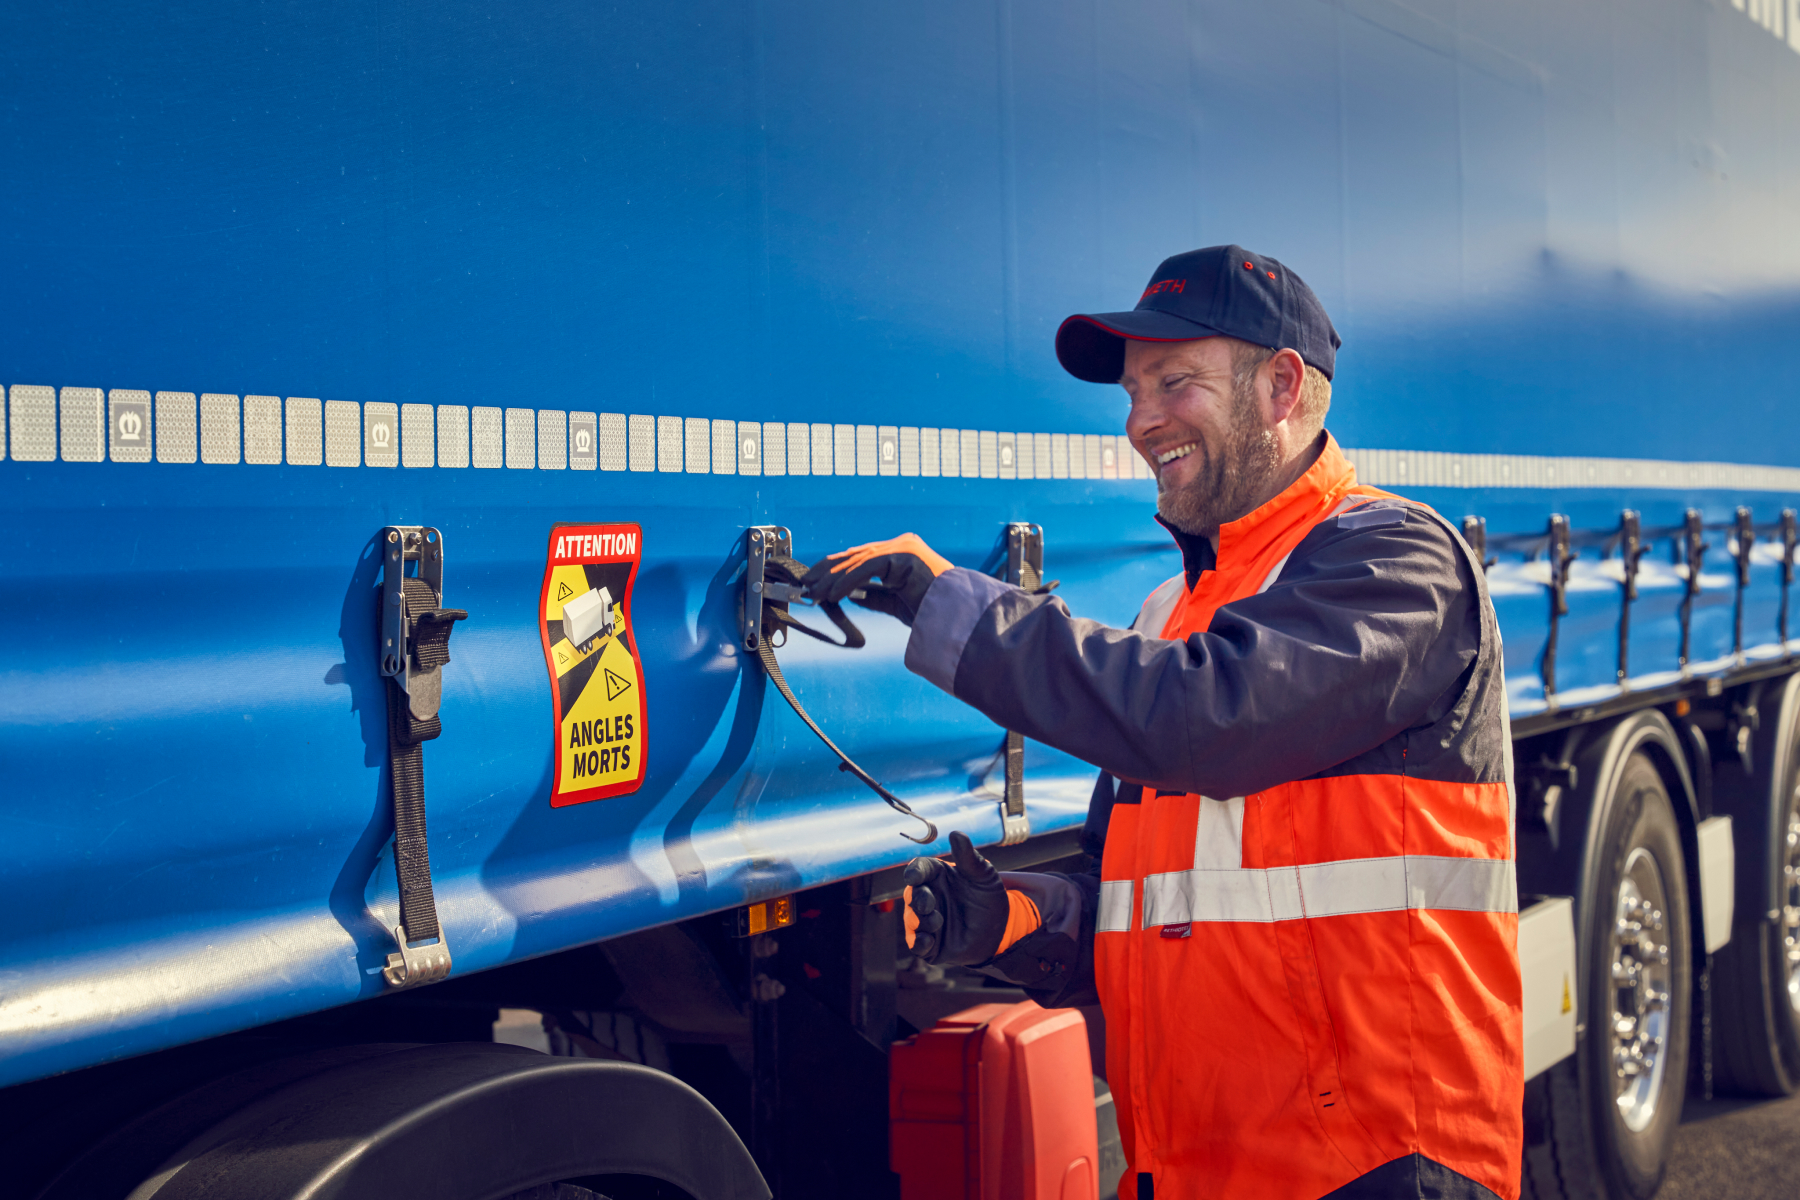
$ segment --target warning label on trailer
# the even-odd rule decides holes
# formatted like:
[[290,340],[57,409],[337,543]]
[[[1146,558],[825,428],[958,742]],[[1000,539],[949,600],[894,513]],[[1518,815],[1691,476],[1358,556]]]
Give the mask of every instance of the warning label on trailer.
[[551,533],[540,605],[542,640],[550,676],[556,723],[555,778],[550,803],[558,807],[634,792],[642,784],[645,768],[646,705],[643,676],[630,615],[631,591],[641,558],[641,529],[635,524],[575,525],[556,525]]

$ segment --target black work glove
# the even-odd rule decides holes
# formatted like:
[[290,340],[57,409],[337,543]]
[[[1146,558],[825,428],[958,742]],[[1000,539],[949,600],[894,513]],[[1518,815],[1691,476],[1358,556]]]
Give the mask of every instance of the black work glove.
[[935,577],[929,566],[918,556],[904,551],[872,556],[855,568],[833,572],[834,560],[824,559],[810,567],[803,581],[808,597],[819,603],[840,603],[856,590],[865,592],[857,601],[863,606],[896,618],[910,627],[923,600]]
[[949,835],[954,863],[931,857],[914,858],[903,871],[903,882],[911,887],[910,908],[919,921],[911,950],[916,956],[936,965],[977,965],[993,958],[1006,931],[1010,907],[1006,888],[992,864],[977,852],[967,834],[956,830]]

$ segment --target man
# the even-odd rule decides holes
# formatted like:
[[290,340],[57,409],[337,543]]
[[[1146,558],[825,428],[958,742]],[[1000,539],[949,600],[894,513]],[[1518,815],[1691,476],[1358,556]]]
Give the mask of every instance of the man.
[[1278,261],[1228,245],[1182,254],[1162,263],[1133,312],[1072,316],[1057,333],[1058,359],[1078,379],[1121,383],[1130,397],[1129,437],[1158,477],[1159,517],[1182,551],[1185,571],[1152,592],[1129,632],[1073,617],[1059,600],[952,566],[914,535],[857,547],[813,568],[808,585],[823,599],[867,588],[869,603],[912,623],[906,665],[1001,724],[1101,766],[1083,842],[1101,861],[1097,877],[996,873],[957,832],[951,861],[918,858],[908,869],[915,951],[931,962],[973,965],[1019,982],[1046,1006],[1101,1002],[1107,1020],[1107,1069],[1139,1198],[1517,1197],[1520,1179],[1522,1058],[1510,762],[1498,631],[1480,568],[1458,536],[1428,508],[1361,485],[1324,424],[1339,337],[1310,288]]

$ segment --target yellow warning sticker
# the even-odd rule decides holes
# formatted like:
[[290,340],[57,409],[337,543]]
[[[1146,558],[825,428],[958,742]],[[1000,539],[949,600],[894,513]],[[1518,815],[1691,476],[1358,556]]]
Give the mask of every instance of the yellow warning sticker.
[[554,699],[556,724],[555,775],[550,804],[560,807],[637,791],[644,779],[646,718],[643,674],[630,618],[631,591],[641,559],[641,529],[636,524],[562,525],[552,528],[540,604],[541,635]]

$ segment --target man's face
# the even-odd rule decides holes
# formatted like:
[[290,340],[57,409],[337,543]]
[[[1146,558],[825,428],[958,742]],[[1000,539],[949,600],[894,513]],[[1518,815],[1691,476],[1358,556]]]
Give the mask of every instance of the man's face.
[[1257,397],[1255,374],[1240,389],[1234,379],[1236,341],[1216,337],[1176,343],[1127,341],[1123,385],[1132,398],[1126,429],[1134,446],[1150,465],[1158,480],[1160,514],[1177,528],[1192,535],[1215,535],[1219,526],[1248,514],[1261,499],[1264,487],[1280,467],[1279,447]]

